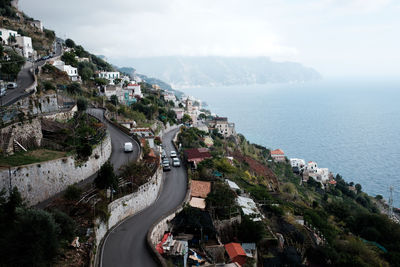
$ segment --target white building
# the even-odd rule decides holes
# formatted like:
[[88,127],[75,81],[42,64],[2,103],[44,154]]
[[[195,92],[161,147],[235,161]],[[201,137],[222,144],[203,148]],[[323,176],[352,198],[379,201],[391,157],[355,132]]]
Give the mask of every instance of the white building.
[[292,168],[296,167],[300,170],[304,168],[306,165],[304,160],[302,159],[295,158],[291,158],[290,161],[291,166]]
[[239,207],[240,206],[242,210],[245,215],[253,216],[252,220],[255,221],[261,221],[263,217],[263,216],[259,210],[258,209],[255,202],[250,198],[239,196],[238,196],[236,200]]
[[56,60],[55,62],[54,60],[53,66],[54,66],[60,70],[66,72],[71,80],[74,81],[79,81],[80,79],[79,75],[78,74],[78,69],[69,65],[65,65],[65,63],[64,62],[60,60]]
[[102,71],[104,72],[99,72],[98,77],[101,78],[106,79],[108,80],[110,85],[114,85],[114,80],[116,79],[120,79],[120,72],[106,72]]
[[11,36],[16,37],[20,35],[15,31],[3,28],[0,28],[0,40],[3,44],[8,45],[9,45],[9,39]]
[[126,90],[128,90],[132,91],[133,96],[137,96],[141,98],[143,98],[143,95],[141,91],[141,86],[138,84],[133,83],[129,83],[126,88]]
[[38,29],[42,32],[43,30],[43,25],[41,21],[39,20],[34,20],[30,22],[31,26],[32,26]]
[[30,37],[24,36],[16,36],[15,39],[16,39],[16,43],[18,46],[18,47],[22,49],[23,56],[26,58],[32,58],[34,54],[34,51],[32,45],[32,40]]
[[163,96],[163,97],[166,102],[171,101],[173,101],[175,104],[176,99],[175,95],[172,93],[170,93],[166,92]]
[[310,161],[309,161],[306,166],[306,171],[308,171],[310,173],[316,173],[318,168],[318,166],[316,162]]

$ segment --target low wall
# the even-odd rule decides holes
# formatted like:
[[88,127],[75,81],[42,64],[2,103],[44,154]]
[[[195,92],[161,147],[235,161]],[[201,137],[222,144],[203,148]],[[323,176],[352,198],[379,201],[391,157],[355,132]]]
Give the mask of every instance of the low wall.
[[[147,183],[139,187],[137,191],[131,194],[127,195],[112,202],[108,205],[108,209],[110,213],[108,221],[104,222],[97,218],[95,224],[96,247],[99,248],[100,243],[102,242],[108,231],[118,224],[118,223],[127,218],[141,211],[149,206],[154,203],[157,198],[159,194],[162,183],[163,173],[162,168],[158,168],[154,175],[150,179]],[[100,260],[97,253],[96,261]],[[99,264],[97,262],[96,266]]]
[[108,133],[104,141],[94,149],[92,154],[87,161],[80,166],[76,166],[76,162],[75,157],[71,156],[49,161],[15,167],[11,167],[11,169],[0,169],[0,189],[4,188],[8,189],[16,186],[23,197],[29,205],[34,205],[49,198],[54,195],[66,189],[70,185],[81,181],[96,173],[105,162],[109,159],[112,150],[111,145],[111,140]]

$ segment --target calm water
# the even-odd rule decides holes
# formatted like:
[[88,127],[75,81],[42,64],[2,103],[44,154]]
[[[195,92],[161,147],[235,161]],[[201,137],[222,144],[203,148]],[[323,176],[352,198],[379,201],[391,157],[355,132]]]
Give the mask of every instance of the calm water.
[[320,167],[328,167],[333,173],[339,173],[348,181],[353,181],[362,185],[364,191],[372,195],[381,194],[387,199],[390,185],[394,185],[394,201],[396,206],[400,206],[400,176],[397,168],[400,160],[400,81],[391,80],[369,81],[361,80],[328,80],[302,84],[268,85],[185,89],[185,93],[207,102],[209,110],[221,116],[227,116],[231,122],[235,122],[237,132],[242,133],[252,142],[260,144],[273,149],[278,148],[283,149],[288,157],[296,157],[316,161]]

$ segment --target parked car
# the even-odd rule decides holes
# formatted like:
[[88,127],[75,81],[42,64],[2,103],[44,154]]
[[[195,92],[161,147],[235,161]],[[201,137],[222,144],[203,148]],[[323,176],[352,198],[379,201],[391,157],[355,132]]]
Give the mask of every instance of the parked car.
[[7,89],[13,89],[17,88],[17,84],[15,82],[11,82],[7,84]]
[[124,145],[124,151],[127,152],[133,152],[133,144],[130,142],[126,142]]
[[172,166],[173,165],[175,167],[180,167],[180,162],[179,158],[173,158]]
[[0,90],[0,96],[2,96],[6,95],[6,88],[5,87],[1,87]]
[[171,151],[170,154],[171,158],[173,158],[177,157],[177,155],[176,151]]
[[167,151],[163,150],[161,156],[163,157],[161,158],[166,158],[167,156],[166,152]]

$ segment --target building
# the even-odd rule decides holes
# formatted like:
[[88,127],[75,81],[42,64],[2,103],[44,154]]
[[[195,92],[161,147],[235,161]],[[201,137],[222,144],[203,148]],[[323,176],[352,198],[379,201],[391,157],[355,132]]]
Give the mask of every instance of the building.
[[171,101],[175,103],[176,99],[176,97],[173,93],[165,92],[165,95],[164,93],[163,97],[166,102]]
[[34,20],[30,22],[30,24],[31,26],[36,28],[42,32],[43,32],[43,25],[41,21],[39,20]]
[[263,217],[263,216],[261,213],[258,209],[253,199],[247,197],[239,196],[238,196],[236,200],[239,207],[240,206],[242,210],[245,215],[248,215],[253,217],[252,220],[255,221],[261,221]]
[[184,153],[188,162],[194,164],[194,167],[196,167],[198,163],[199,163],[205,159],[212,158],[212,157],[208,149],[209,148],[195,148],[193,149],[188,149],[184,151]]
[[64,62],[60,60],[57,60],[53,62],[53,66],[54,66],[60,70],[67,73],[69,77],[72,81],[79,81],[80,79],[79,75],[78,74],[78,69],[69,65],[65,65],[65,63]]
[[286,160],[285,154],[284,154],[283,150],[279,149],[275,149],[277,150],[274,150],[270,152],[271,154],[272,159],[276,162],[285,162]]
[[98,75],[99,78],[107,79],[108,80],[110,85],[114,85],[115,83],[115,79],[120,79],[120,73],[118,72],[109,72],[101,71],[103,72],[99,72]]
[[142,138],[146,139],[148,143],[150,148],[154,148],[155,146],[154,141],[155,137],[153,131],[149,128],[134,128],[129,131],[133,134],[134,134],[140,138]]
[[16,37],[20,35],[15,31],[3,28],[0,28],[0,40],[2,44],[9,45],[9,38],[12,37]]
[[34,51],[32,45],[32,40],[30,37],[22,36],[17,36],[15,37],[17,46],[22,49],[23,56],[26,58],[33,58],[34,55]]
[[104,89],[104,95],[109,99],[114,95],[118,97],[118,101],[120,101],[119,96],[122,95],[122,87],[114,85],[106,85]]
[[235,190],[240,190],[240,187],[234,182],[228,179],[224,180],[226,181],[231,190],[237,191]]
[[306,166],[305,169],[307,171],[309,172],[307,173],[316,173],[318,168],[318,166],[316,162],[310,161],[309,161]]
[[129,83],[126,88],[125,90],[132,91],[129,93],[135,97],[143,98],[143,95],[141,91],[141,86],[138,84],[133,83]]
[[181,108],[174,108],[173,111],[175,112],[177,120],[181,120],[182,119],[184,114],[184,110]]
[[229,257],[231,262],[235,262],[241,265],[242,267],[246,262],[247,257],[246,253],[242,247],[239,243],[232,243],[225,244],[225,249]]
[[302,159],[295,158],[291,158],[290,161],[291,166],[292,168],[296,167],[300,169],[303,169],[306,165],[304,160]]
[[241,245],[246,254],[247,257],[253,258],[257,258],[256,245],[255,243],[242,243]]
[[231,136],[236,135],[235,128],[235,124],[233,123],[229,123],[227,118],[225,117],[215,117],[215,118],[207,123],[208,125],[209,130],[212,131],[217,130],[219,134],[223,135],[226,138]]
[[304,160],[302,159],[295,158],[291,158],[290,161],[291,166],[293,170],[293,172],[300,174],[304,169],[306,165]]

